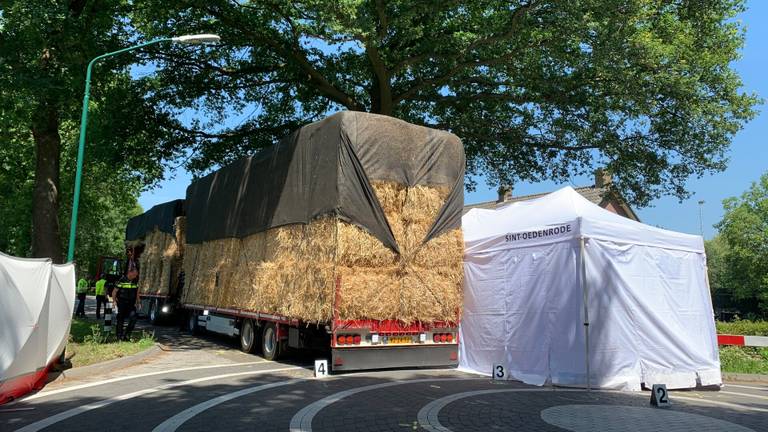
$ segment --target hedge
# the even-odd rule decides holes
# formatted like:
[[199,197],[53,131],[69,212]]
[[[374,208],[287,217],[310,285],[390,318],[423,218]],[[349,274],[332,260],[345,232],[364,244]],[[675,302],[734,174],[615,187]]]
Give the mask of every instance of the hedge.
[[738,321],[726,322],[717,321],[716,324],[718,334],[744,335],[757,336],[768,336],[768,321],[736,320]]

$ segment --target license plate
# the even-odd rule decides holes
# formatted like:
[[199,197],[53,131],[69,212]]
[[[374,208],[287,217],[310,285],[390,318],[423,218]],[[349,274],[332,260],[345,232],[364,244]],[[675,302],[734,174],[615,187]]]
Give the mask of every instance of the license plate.
[[389,344],[407,344],[412,343],[412,338],[407,336],[402,336],[398,337],[390,337],[388,338]]

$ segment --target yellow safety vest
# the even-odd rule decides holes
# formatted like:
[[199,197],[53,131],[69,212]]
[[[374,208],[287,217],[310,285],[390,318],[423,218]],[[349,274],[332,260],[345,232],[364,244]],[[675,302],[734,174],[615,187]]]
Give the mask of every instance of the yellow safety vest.
[[105,290],[106,281],[105,279],[101,279],[96,282],[95,287],[95,294],[98,295],[105,295],[106,288]]
[[80,279],[77,284],[77,294],[86,293],[88,289],[88,285],[86,280],[84,279]]

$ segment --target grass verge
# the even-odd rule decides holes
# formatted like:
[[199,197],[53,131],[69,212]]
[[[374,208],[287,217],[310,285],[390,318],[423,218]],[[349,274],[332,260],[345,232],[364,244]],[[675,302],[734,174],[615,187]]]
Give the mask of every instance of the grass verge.
[[145,350],[153,346],[155,342],[152,334],[142,331],[134,331],[130,341],[117,342],[113,334],[104,334],[101,328],[101,323],[94,320],[81,318],[73,318],[66,352],[66,356],[71,362],[73,367],[79,367],[132,355]]
[[720,354],[721,368],[723,372],[754,374],[768,374],[768,348],[729,346],[721,346],[719,350]]

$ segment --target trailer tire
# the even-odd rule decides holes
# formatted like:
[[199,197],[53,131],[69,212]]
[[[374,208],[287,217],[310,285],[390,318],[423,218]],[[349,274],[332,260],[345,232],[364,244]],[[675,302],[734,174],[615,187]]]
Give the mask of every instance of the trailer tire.
[[245,353],[252,353],[257,345],[257,333],[256,326],[253,320],[249,319],[244,319],[241,325],[240,332],[240,343],[241,351]]
[[189,311],[188,316],[186,327],[190,334],[195,335],[199,334],[198,318],[198,314],[194,311]]
[[262,335],[262,351],[263,357],[267,360],[274,360],[278,359],[281,353],[281,344],[277,336],[277,330],[274,323],[269,323],[264,326],[264,329]]

